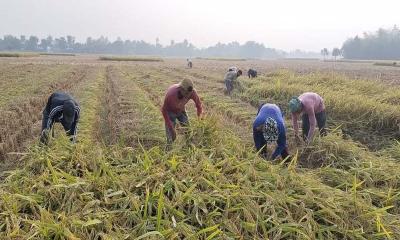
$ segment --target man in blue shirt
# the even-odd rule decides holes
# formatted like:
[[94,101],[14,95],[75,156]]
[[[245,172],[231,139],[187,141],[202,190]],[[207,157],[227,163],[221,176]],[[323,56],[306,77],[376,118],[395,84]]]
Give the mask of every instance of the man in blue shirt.
[[254,141],[256,149],[260,152],[263,157],[266,157],[267,152],[266,149],[266,145],[273,142],[277,142],[277,146],[275,150],[272,155],[272,159],[274,159],[280,155],[284,159],[289,155],[286,143],[286,134],[282,112],[278,106],[274,104],[269,104],[267,103],[260,106],[258,110],[257,116],[253,124],[253,133]]

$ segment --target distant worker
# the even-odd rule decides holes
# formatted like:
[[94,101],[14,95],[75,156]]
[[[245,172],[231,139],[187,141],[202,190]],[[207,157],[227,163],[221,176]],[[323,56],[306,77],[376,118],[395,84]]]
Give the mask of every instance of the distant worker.
[[260,106],[258,111],[257,116],[253,124],[253,136],[256,149],[259,151],[261,150],[260,154],[265,158],[267,155],[267,145],[276,141],[277,145],[272,155],[272,159],[274,159],[280,155],[284,159],[289,156],[288,150],[286,142],[286,132],[284,123],[284,119],[281,111],[279,107],[274,104],[269,104],[267,103]]
[[169,87],[165,96],[164,102],[161,110],[164,118],[166,130],[167,142],[170,145],[176,138],[176,132],[175,128],[177,119],[182,126],[187,126],[189,123],[188,117],[185,108],[186,103],[191,99],[194,101],[197,109],[197,116],[200,117],[202,110],[202,105],[196,91],[193,87],[193,82],[189,79],[183,79],[179,84],[175,84]]
[[247,73],[248,74],[248,78],[256,78],[257,76],[257,71],[253,69],[249,69]]
[[300,140],[298,133],[299,128],[298,125],[298,117],[302,112],[302,123],[303,139],[307,142],[312,141],[314,134],[315,129],[318,124],[320,132],[322,136],[326,135],[326,131],[325,127],[326,123],[326,115],[324,102],[321,96],[315,93],[311,92],[307,92],[297,97],[293,97],[289,102],[289,109],[292,114],[292,122],[296,138]]
[[191,59],[187,59],[187,64],[189,68],[192,68],[193,65]]
[[55,92],[48,98],[46,106],[44,110],[43,110],[42,129],[40,138],[40,142],[47,145],[48,143],[50,131],[54,123],[59,122],[61,123],[68,136],[70,136],[71,141],[74,143],[76,142],[77,127],[80,115],[80,108],[77,102],[69,94],[62,92]]
[[226,86],[227,94],[230,95],[234,87],[234,83],[237,79],[238,77],[242,75],[242,71],[240,70],[234,70],[238,68],[234,67],[231,67],[225,75],[224,77],[224,81]]

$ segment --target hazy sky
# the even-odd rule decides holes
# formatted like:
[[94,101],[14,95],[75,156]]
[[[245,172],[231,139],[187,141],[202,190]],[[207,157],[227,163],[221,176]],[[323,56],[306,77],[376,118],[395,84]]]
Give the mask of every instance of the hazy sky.
[[181,41],[185,38],[197,46],[204,47],[220,42],[227,42],[236,41],[243,43],[248,40],[253,40],[264,43],[266,46],[286,50],[299,49],[319,51],[323,47],[340,47],[346,38],[368,31],[374,31],[380,27],[391,27],[395,24],[400,25],[400,0],[292,0],[247,0],[243,1],[227,0],[111,0],[0,0],[0,36],[7,34],[20,35],[35,35],[42,37],[49,35],[58,36],[70,34],[76,36],[78,41],[84,41],[88,36],[97,37],[103,35],[114,41],[118,36],[124,39],[134,39],[154,42],[158,36],[162,44],[169,44],[170,40]]

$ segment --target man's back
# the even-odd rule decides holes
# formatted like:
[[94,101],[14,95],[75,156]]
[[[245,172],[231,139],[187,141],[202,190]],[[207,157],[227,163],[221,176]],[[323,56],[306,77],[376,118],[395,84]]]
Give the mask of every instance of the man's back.
[[233,81],[237,79],[237,72],[233,71],[230,71],[226,73],[224,79],[224,80],[229,81]]

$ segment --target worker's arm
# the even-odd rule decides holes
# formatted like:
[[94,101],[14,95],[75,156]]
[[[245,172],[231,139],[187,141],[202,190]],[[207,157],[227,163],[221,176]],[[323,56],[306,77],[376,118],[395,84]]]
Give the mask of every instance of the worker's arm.
[[298,124],[298,114],[296,113],[292,113],[292,123],[294,131],[295,136],[298,136],[299,129]]
[[44,108],[42,115],[43,115],[42,120],[42,129],[40,130],[44,131],[42,130],[47,129],[49,118],[49,112],[45,109]]
[[258,115],[260,111],[265,104],[260,104],[258,108],[257,115]]
[[168,115],[168,113],[164,106],[163,105],[162,110],[161,108],[162,113],[165,123],[170,130],[174,132],[175,131],[171,120],[170,119]]
[[74,144],[76,141],[77,134],[78,124],[80,117],[80,108],[77,106],[75,109],[75,118],[71,126],[71,128],[68,134],[68,136],[72,136],[73,137],[71,139]]
[[279,129],[279,134],[277,142],[277,146],[273,154],[272,155],[272,159],[274,159],[280,155],[282,155],[282,153],[286,148],[286,134],[285,129],[283,125],[284,124],[280,124]]
[[40,137],[40,142],[47,145],[48,144],[49,136],[49,129],[51,129],[46,126],[48,126],[49,118],[49,113],[46,108],[43,111],[42,127]]
[[315,129],[317,125],[317,123],[315,115],[314,108],[308,108],[310,109],[306,109],[306,114],[308,115],[310,126],[307,138],[308,141],[311,141],[314,135]]
[[[264,137],[262,133],[262,131],[256,130],[254,127],[253,129],[253,137],[255,145],[256,150],[259,151],[265,146],[265,141]],[[266,147],[260,152],[262,153],[266,152]]]
[[196,90],[193,90],[193,92],[191,98],[195,103],[195,104],[197,111],[197,116],[200,117],[200,114],[201,116],[203,110],[202,108],[202,104],[199,97],[198,96]]
[[45,107],[42,114],[43,115],[42,122],[42,131],[47,128],[48,128],[49,115],[51,111],[51,104],[53,93],[48,99]]
[[47,145],[48,143],[49,137],[49,133],[50,129],[54,122],[54,112],[56,112],[57,107],[53,109],[51,109],[52,94],[48,99],[45,109],[43,111],[42,123],[42,127],[40,137],[40,142]]

